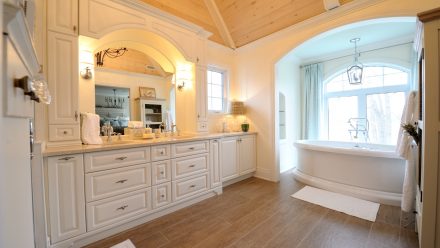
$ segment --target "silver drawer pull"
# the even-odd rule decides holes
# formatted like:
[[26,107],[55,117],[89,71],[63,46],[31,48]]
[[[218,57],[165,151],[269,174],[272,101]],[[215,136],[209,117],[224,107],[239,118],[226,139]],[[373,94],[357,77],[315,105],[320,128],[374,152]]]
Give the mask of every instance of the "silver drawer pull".
[[67,161],[74,158],[75,157],[66,157],[62,158],[58,159],[58,160],[62,160]]
[[123,179],[118,181],[114,182],[116,183],[119,183],[123,184],[124,183],[129,180],[127,179]]
[[190,185],[190,188],[192,188],[196,187],[196,185]]
[[196,166],[193,164],[188,166],[192,168]]
[[126,210],[124,209],[128,207],[128,205],[123,205],[125,206],[122,206],[116,209],[117,211],[120,210]]
[[187,148],[190,150],[194,150],[196,148],[192,147]]
[[117,160],[121,160],[121,161],[126,159],[129,157],[124,156],[122,157],[118,157],[114,159]]

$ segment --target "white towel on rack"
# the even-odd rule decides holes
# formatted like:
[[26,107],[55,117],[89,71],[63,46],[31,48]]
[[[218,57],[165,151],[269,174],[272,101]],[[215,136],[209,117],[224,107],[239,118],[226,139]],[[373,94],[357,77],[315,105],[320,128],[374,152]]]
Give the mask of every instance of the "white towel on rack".
[[[403,111],[401,119],[401,124],[414,124],[418,121],[419,113],[419,96],[417,91],[411,91],[408,95]],[[410,151],[410,146],[412,141],[412,137],[405,132],[401,126],[399,130],[396,151],[402,158],[408,159]]]
[[81,139],[83,144],[102,144],[102,140],[99,135],[100,135],[100,124],[99,126],[100,119],[99,115],[98,115],[91,113],[81,113]]
[[408,212],[414,210],[414,206],[416,195],[416,168],[418,161],[418,147],[413,143],[410,147],[409,155],[406,161],[406,166],[404,180],[403,185],[402,196],[401,207],[403,211]]

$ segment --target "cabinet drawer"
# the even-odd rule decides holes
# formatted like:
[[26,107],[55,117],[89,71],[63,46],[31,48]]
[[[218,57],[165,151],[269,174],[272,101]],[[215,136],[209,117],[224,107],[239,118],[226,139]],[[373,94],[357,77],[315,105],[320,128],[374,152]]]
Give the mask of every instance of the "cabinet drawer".
[[80,134],[79,125],[49,125],[49,141],[60,141],[79,140],[80,138]]
[[172,202],[171,188],[171,184],[170,182],[168,183],[162,184],[154,186],[152,188],[153,194],[152,192],[153,198],[153,207],[154,209],[168,204]]
[[207,172],[208,168],[208,154],[204,154],[202,155],[197,155],[193,156],[174,159],[172,161],[172,168],[173,174],[172,176],[173,180],[200,173]]
[[172,150],[172,157],[178,157],[191,155],[205,153],[209,152],[209,141],[199,141],[195,142],[187,142],[183,143],[173,144],[171,148]]
[[172,190],[173,196],[173,201],[177,201],[196,194],[204,191],[208,189],[208,175],[206,172],[205,174],[196,176],[191,178],[187,178],[172,182],[173,186]]
[[135,192],[117,197],[106,199],[101,200],[87,204],[87,229],[88,231],[123,220],[140,213],[145,212],[151,209],[151,188],[147,188]]
[[154,185],[163,183],[171,181],[171,164],[170,160],[163,160],[165,161],[153,162],[152,165],[152,184]]
[[142,164],[128,167],[102,171],[86,174],[86,198],[88,202],[109,197],[128,192],[150,186],[151,184],[151,168],[150,164]]
[[152,146],[151,149],[151,153],[152,161],[156,161],[168,159],[171,157],[170,150],[170,145],[162,145],[158,146]]
[[150,147],[142,147],[144,148],[121,149],[113,151],[109,151],[92,153],[88,153],[84,155],[85,161],[85,171],[88,172],[99,171],[114,168],[121,167],[138,164],[142,164],[150,161]]

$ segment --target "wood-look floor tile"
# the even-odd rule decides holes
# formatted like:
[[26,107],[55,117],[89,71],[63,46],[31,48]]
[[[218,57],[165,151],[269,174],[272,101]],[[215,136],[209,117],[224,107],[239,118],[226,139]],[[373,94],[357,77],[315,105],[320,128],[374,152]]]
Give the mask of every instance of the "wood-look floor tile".
[[[400,220],[401,216],[399,208],[381,205],[377,222],[373,223],[349,216],[312,204],[291,197],[289,196],[305,186],[302,183],[295,181],[291,173],[281,174],[281,183],[274,183],[255,178],[248,179],[224,188],[224,193],[126,231],[87,246],[89,248],[106,248],[128,239],[132,240],[137,248],[160,247],[160,248],[179,247],[213,248],[218,247],[308,247],[312,248],[329,247],[362,247],[369,248],[392,247],[414,248],[418,247],[417,235],[409,228],[404,230],[399,226],[407,220]],[[411,216],[407,216],[409,223]]]
[[400,232],[400,228],[389,224],[379,222],[375,222],[372,226],[368,240],[366,246],[368,248],[400,248],[401,246],[399,239]]

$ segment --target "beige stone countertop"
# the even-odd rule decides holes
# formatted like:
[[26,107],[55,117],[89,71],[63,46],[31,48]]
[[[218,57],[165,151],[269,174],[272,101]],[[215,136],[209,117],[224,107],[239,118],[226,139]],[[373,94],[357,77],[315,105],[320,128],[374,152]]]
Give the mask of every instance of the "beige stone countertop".
[[100,145],[75,145],[65,146],[47,147],[43,152],[44,157],[73,154],[84,153],[113,150],[140,147],[147,146],[185,142],[197,141],[201,140],[221,138],[225,137],[245,135],[256,134],[256,132],[230,132],[226,133],[221,133],[199,134],[185,134],[178,136],[173,136],[149,139],[136,139],[132,140],[123,138],[122,140],[118,140],[118,137],[112,136],[113,142],[109,143],[104,143]]

